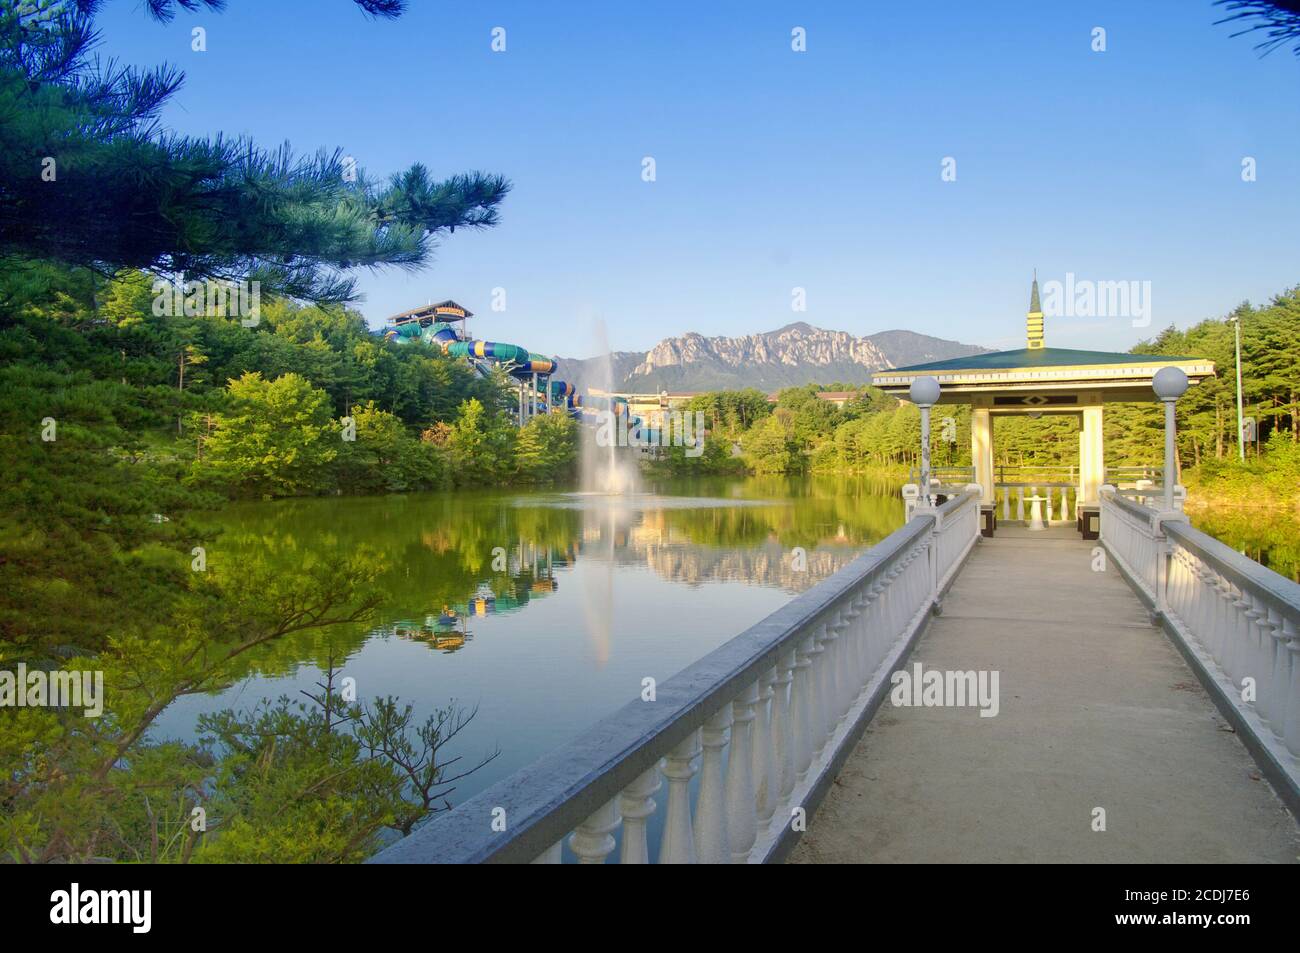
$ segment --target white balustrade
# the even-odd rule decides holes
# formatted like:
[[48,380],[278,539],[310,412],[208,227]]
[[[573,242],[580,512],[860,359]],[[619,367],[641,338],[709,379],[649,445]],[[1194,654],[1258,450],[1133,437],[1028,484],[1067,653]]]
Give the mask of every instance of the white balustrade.
[[[670,690],[672,679],[658,687],[659,702],[633,702],[626,729],[640,734],[623,738],[619,712],[570,748],[529,768],[527,782],[501,782],[409,837],[400,858],[467,862],[492,858],[559,864],[565,839],[578,863],[604,864],[616,850],[619,863],[740,863],[766,860],[788,836],[792,810],[809,805],[809,796],[889,688],[887,673],[901,662],[905,648],[979,536],[978,495],[967,489],[938,507],[923,506],[909,523],[857,563],[858,575],[842,573],[804,594],[778,613],[792,619],[785,630],[757,627],[769,641],[752,650],[738,638],[695,664],[706,667],[719,654],[728,660],[715,669],[727,682],[689,702]],[[1272,627],[1263,615],[1256,622],[1273,656],[1296,657],[1295,628]],[[477,821],[505,802],[512,825],[503,833]],[[663,731],[689,718],[691,730],[670,748],[655,744]],[[602,806],[587,817],[572,815],[577,796],[603,795]],[[678,706],[646,733],[644,704]],[[531,830],[530,842],[552,844],[539,856],[522,855],[521,833]],[[660,833],[657,851],[651,851],[647,832],[656,817]],[[586,776],[564,777],[577,762],[591,765]],[[411,843],[430,853],[425,859],[411,853]],[[700,692],[699,681],[686,680],[691,692]]]
[[1180,511],[1164,512],[1128,499],[1108,484],[1101,491],[1101,538],[1112,557],[1162,616],[1173,633],[1193,650],[1194,657],[1220,689],[1222,698],[1242,715],[1247,728],[1296,783],[1300,783],[1300,649],[1296,635],[1300,620],[1300,586],[1191,527]]

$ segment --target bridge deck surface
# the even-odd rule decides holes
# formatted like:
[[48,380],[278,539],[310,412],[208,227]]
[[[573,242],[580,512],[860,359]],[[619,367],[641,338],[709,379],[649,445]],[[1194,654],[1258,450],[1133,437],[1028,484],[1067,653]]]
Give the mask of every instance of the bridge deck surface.
[[[1300,848],[1296,824],[1178,653],[1112,565],[1104,572],[1091,572],[1094,545],[1064,526],[1033,534],[1007,525],[976,548],[906,665],[921,662],[926,670],[999,671],[1000,712],[982,719],[975,708],[895,707],[886,698],[789,859],[798,862],[1296,862]],[[1093,810],[1104,807],[1106,831],[1092,831]]]

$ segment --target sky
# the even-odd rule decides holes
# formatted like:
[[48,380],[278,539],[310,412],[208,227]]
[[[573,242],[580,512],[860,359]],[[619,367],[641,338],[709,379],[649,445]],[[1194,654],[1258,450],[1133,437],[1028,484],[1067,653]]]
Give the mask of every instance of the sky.
[[[105,54],[136,65],[173,64],[188,78],[162,116],[166,128],[190,135],[243,134],[270,148],[288,140],[299,153],[339,147],[372,176],[386,176],[421,161],[440,177],[475,169],[503,174],[514,183],[496,228],[448,236],[424,270],[362,272],[358,308],[376,328],[391,314],[450,297],[474,311],[473,335],[576,358],[598,353],[602,325],[613,350],[641,350],[686,331],[732,336],[772,330],[795,321],[861,335],[899,328],[999,349],[1022,347],[1030,281],[1134,282],[1150,292],[1147,313],[1048,315],[1048,345],[1123,351],[1165,327],[1223,315],[1245,300],[1261,303],[1300,282],[1300,61],[1285,48],[1262,58],[1208,0],[1061,2],[933,0],[927,3],[626,2],[452,3],[417,0],[398,21],[371,21],[349,0],[229,0],[226,12],[179,13],[170,25],[150,20],[136,0],[108,0],[98,20]],[[190,49],[195,26],[206,30],[206,52]],[[806,50],[791,49],[794,29],[803,28]],[[1254,159],[1255,181],[1242,181],[1245,158]],[[497,27],[504,29],[505,51],[491,49]],[[654,181],[643,179],[644,158],[654,158]],[[504,310],[493,311],[494,289],[504,289]],[[1105,30],[1105,51],[1095,51],[1097,27]]]

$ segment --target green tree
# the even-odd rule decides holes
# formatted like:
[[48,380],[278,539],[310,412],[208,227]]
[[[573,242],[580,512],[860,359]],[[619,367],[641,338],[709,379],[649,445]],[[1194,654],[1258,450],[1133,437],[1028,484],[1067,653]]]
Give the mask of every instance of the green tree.
[[353,411],[352,418],[355,428],[355,441],[343,441],[335,469],[339,488],[351,493],[399,492],[444,486],[449,478],[446,455],[438,446],[414,438],[396,416],[377,408],[372,400]]
[[320,491],[331,482],[329,466],[338,454],[342,434],[330,417],[328,396],[293,372],[269,381],[253,371],[230,383],[228,390],[229,410],[215,415],[213,433],[205,439],[202,459],[195,464],[195,475],[202,484],[217,485],[233,496],[292,496]]
[[554,412],[533,417],[519,432],[515,444],[515,458],[518,475],[524,482],[539,483],[552,483],[568,479],[574,475],[578,452],[578,424],[566,413]]
[[768,417],[748,432],[742,439],[742,448],[749,466],[754,472],[762,474],[775,474],[793,472],[799,468],[798,449],[780,418],[774,415]]
[[447,444],[454,481],[459,485],[489,485],[496,482],[513,469],[512,452],[515,439],[515,431],[501,413],[492,413],[477,399],[471,399],[461,404],[459,415],[447,439]]
[[[296,158],[288,146],[266,151],[247,140],[220,136],[209,139],[165,135],[158,130],[158,114],[180,86],[183,75],[168,66],[145,71],[102,62],[91,54],[97,40],[93,25],[96,2],[55,3],[15,0],[0,5],[0,174],[0,263],[44,258],[110,273],[129,268],[183,273],[190,280],[260,281],[263,293],[325,301],[347,300],[355,295],[350,269],[388,265],[411,269],[427,262],[439,235],[456,229],[494,226],[509,184],[502,176],[473,172],[438,180],[420,163],[380,184],[346,162],[340,150]],[[160,13],[173,8],[173,3],[154,3]]]

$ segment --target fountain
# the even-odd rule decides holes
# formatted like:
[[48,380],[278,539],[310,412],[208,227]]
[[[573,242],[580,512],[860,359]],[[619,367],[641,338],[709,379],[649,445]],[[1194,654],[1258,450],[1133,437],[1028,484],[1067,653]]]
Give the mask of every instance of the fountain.
[[[624,422],[609,416],[594,431],[588,429],[583,435],[581,447],[581,488],[584,493],[606,495],[632,495],[640,492],[640,477],[634,449],[629,447],[618,447],[618,426]],[[599,355],[597,359],[597,386],[608,395],[614,392],[612,360],[604,322],[598,318],[593,326]],[[612,402],[609,410],[602,412],[612,415]]]

